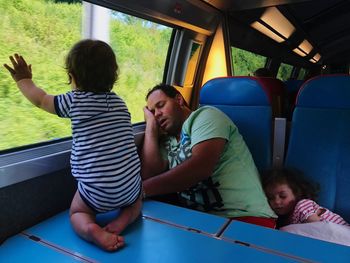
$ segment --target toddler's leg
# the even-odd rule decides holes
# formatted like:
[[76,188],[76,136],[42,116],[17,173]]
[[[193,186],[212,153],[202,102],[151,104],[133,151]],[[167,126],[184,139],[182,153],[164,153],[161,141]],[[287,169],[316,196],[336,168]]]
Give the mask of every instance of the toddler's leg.
[[86,240],[94,243],[103,249],[108,251],[112,251],[116,250],[124,245],[124,241],[123,237],[118,235],[114,233],[109,232],[99,226],[96,222],[96,218],[95,214],[85,203],[81,198],[79,192],[77,191],[73,199],[70,210],[70,218],[72,225],[77,234]]
[[109,232],[112,233],[119,235],[122,231],[140,215],[140,213],[142,206],[142,197],[140,194],[140,197],[131,205],[122,209],[119,216],[114,220],[107,225],[106,225],[104,229]]

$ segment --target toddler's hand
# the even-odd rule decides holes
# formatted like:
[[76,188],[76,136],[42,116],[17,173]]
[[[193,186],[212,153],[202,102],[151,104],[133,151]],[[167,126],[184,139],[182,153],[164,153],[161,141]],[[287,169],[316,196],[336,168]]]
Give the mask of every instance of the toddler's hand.
[[321,221],[321,218],[316,214],[312,214],[314,215],[311,215],[307,218],[305,222],[308,223],[316,222]]
[[23,57],[17,54],[13,54],[15,55],[9,57],[13,66],[13,68],[12,68],[6,64],[4,64],[4,67],[10,72],[13,79],[17,82],[20,80],[25,79],[31,79],[32,77],[31,65],[27,65],[27,64]]

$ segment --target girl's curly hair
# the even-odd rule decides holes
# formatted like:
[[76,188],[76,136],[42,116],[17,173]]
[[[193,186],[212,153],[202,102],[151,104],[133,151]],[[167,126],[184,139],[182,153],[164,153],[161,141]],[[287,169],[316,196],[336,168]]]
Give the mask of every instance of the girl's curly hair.
[[310,199],[316,201],[319,189],[319,185],[309,181],[305,179],[302,172],[294,168],[282,168],[278,169],[272,169],[264,171],[261,175],[262,185],[265,191],[267,187],[273,186],[279,184],[287,184],[291,189],[296,198],[297,201],[304,199]]

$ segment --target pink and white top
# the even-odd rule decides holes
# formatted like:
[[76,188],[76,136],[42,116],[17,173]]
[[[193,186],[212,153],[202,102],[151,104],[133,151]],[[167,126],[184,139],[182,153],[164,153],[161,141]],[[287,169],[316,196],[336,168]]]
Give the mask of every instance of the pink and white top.
[[324,211],[320,214],[319,214],[321,221],[323,221],[335,223],[341,225],[345,225],[350,226],[342,217],[337,214],[334,213],[327,209],[320,206],[315,202],[313,200],[307,199],[301,199],[296,205],[292,216],[291,223],[292,224],[305,223],[309,216],[310,216],[317,213],[320,209]]

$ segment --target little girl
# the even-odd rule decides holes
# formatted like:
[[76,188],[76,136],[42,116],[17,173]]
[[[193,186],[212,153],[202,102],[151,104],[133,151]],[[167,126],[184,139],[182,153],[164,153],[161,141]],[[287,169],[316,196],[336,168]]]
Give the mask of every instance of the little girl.
[[330,222],[342,225],[350,226],[342,217],[320,206],[314,201],[316,197],[316,188],[310,183],[305,180],[300,173],[294,170],[293,169],[280,169],[268,170],[262,174],[262,184],[271,207],[279,217],[277,223],[277,228],[290,224],[306,223],[310,222],[323,221]]
[[[124,245],[124,240],[120,233],[139,216],[141,208],[141,187],[140,162],[137,152],[129,112],[123,100],[111,90],[118,76],[118,67],[113,49],[106,43],[101,41],[85,39],[75,44],[70,51],[66,59],[66,68],[72,90],[64,94],[54,96],[47,93],[33,82],[31,66],[27,64],[23,57],[17,54],[10,57],[13,68],[6,64],[3,65],[11,74],[22,94],[34,105],[50,113],[66,118],[70,118],[72,123],[72,131],[71,172],[78,182],[78,189],[72,201],[70,209],[70,219],[74,229],[81,237],[108,251],[116,250]],[[103,228],[96,224],[95,214],[105,212],[120,208],[119,216]]]

